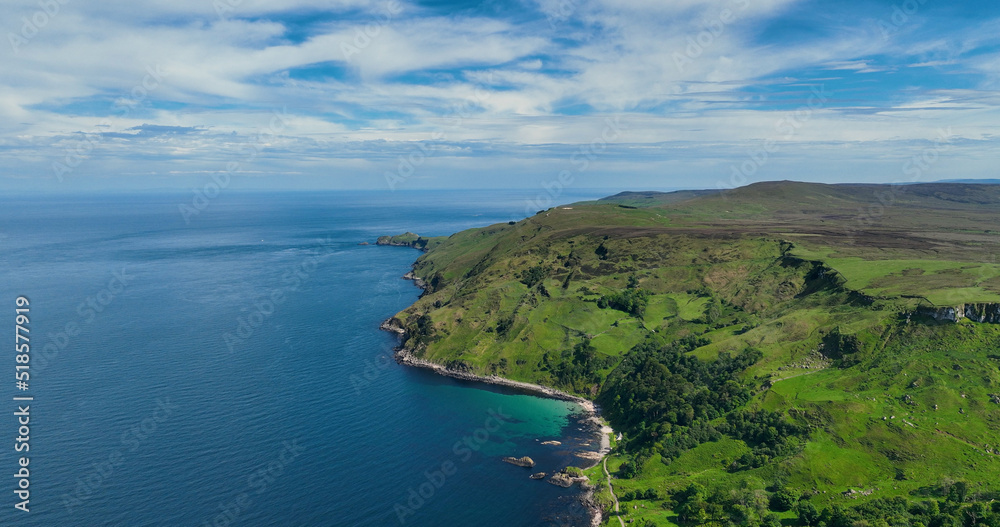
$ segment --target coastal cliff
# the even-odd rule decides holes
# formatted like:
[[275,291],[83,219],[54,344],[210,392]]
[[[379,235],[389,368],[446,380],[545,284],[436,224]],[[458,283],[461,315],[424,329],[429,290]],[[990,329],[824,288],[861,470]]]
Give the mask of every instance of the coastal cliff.
[[[593,417],[598,416],[598,410],[593,401],[542,385],[517,381],[494,375],[486,376],[475,374],[454,365],[444,365],[421,359],[415,356],[412,350],[402,347],[398,347],[394,354],[395,359],[398,364],[430,370],[438,374],[458,379],[512,388],[528,392],[549,398],[577,403]],[[382,322],[380,329],[399,335],[401,342],[405,342],[407,333],[398,318],[393,317]]]
[[[403,346],[410,338],[400,318],[392,317],[380,323],[380,329],[398,335],[400,344],[393,353],[397,364],[418,368],[426,369],[441,375],[471,382],[478,382],[520,390],[538,396],[577,403],[587,415],[586,419],[600,436],[600,446],[597,452],[586,452],[576,455],[595,467],[612,451],[610,438],[615,432],[600,416],[600,409],[593,401],[541,385],[516,381],[495,375],[487,376],[477,375],[456,364],[444,365],[417,358],[413,351]],[[590,512],[592,527],[600,525],[606,512],[594,499],[594,488],[583,486],[585,492],[580,501]],[[426,293],[428,285],[411,271],[402,277],[411,280]],[[585,478],[565,480],[555,477],[550,483],[569,488],[574,482],[587,480]],[[533,462],[519,466],[535,466]],[[509,463],[516,458],[504,458]],[[560,442],[547,442],[556,445]]]
[[[778,181],[704,196],[626,196],[628,206],[601,201],[554,208],[526,219],[471,229],[427,243],[408,276],[424,289],[420,299],[382,324],[401,338],[396,361],[456,378],[528,389],[541,395],[599,403],[604,417],[622,432],[607,463],[584,472],[595,484],[593,509],[617,510],[615,496],[629,503],[618,512],[624,522],[660,521],[701,486],[717,489],[684,506],[710,501],[717,511],[735,510],[733,498],[748,488],[763,500],[758,519],[770,515],[765,507],[796,496],[817,509],[829,508],[850,487],[879,488],[879,498],[911,500],[914,488],[936,489],[944,473],[966,481],[996,481],[992,465],[960,465],[956,444],[992,457],[997,383],[995,344],[1000,335],[1000,266],[980,261],[985,251],[999,252],[994,204],[967,201],[964,186],[908,185],[906,197],[874,227],[859,229],[854,214],[885,186],[822,186]],[[781,488],[763,488],[756,474],[779,469],[788,475]],[[836,470],[818,482],[815,468],[829,466],[831,444],[837,444]],[[415,234],[382,239],[382,243],[420,248]],[[956,225],[984,225],[982,234],[970,234]],[[1000,188],[988,190],[1000,201]]]

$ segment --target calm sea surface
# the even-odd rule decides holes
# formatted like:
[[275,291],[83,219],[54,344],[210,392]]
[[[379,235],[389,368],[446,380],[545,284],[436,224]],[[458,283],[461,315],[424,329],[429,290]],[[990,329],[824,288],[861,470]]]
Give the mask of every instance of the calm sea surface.
[[[568,451],[594,439],[579,424],[576,405],[461,382],[398,366],[389,360],[396,338],[377,329],[381,321],[414,302],[420,291],[401,277],[420,253],[411,249],[357,245],[381,235],[408,231],[434,236],[523,217],[535,192],[462,192],[227,193],[217,197],[187,224],[177,208],[192,195],[162,194],[0,198],[0,305],[6,303],[7,322],[0,321],[0,340],[11,344],[0,365],[0,474],[5,474],[0,497],[0,525],[37,526],[502,526],[583,525],[586,512],[577,506],[578,492],[527,479],[529,471],[500,462],[502,455],[531,456],[546,473],[577,462]],[[15,510],[15,405],[12,396],[34,395],[30,410],[30,514]],[[29,297],[33,359],[29,391],[19,393],[14,382],[14,301],[19,294]],[[559,196],[562,203],[602,196],[587,191]],[[564,448],[540,446],[546,438],[564,441]]]

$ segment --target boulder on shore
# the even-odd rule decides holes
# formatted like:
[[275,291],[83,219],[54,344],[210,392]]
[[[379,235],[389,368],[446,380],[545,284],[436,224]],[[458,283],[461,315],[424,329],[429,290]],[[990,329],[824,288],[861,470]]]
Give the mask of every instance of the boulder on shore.
[[520,458],[508,457],[504,457],[502,461],[518,466],[526,468],[531,468],[535,466],[535,462],[529,457],[525,456]]
[[572,467],[568,467],[549,478],[548,482],[561,487],[568,488],[572,486],[576,483],[586,484],[589,480],[589,478],[583,475],[579,468]]
[[548,482],[561,487],[568,488],[572,486],[575,482],[574,478],[563,472],[561,472],[552,476],[548,481]]

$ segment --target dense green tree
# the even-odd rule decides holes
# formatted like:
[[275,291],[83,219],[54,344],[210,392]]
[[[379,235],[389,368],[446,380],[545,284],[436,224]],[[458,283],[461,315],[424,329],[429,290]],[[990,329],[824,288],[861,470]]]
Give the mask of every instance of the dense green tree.
[[530,288],[541,282],[547,275],[547,270],[541,266],[534,266],[522,273],[521,281]]
[[800,501],[796,507],[796,513],[801,524],[805,526],[815,526],[819,521],[820,513],[814,505],[807,501]]
[[966,482],[962,481],[957,481],[949,487],[946,501],[954,503],[962,503],[965,501],[968,491],[968,486]]
[[779,488],[770,498],[770,508],[775,511],[784,512],[792,509],[795,505],[797,500],[796,496],[787,489],[783,488]]
[[683,523],[691,525],[697,525],[704,522],[709,518],[706,512],[705,491],[704,487],[693,482],[685,489],[675,495],[674,500],[679,504],[675,510],[678,515],[679,520]]
[[602,309],[610,308],[630,314],[637,317],[643,317],[650,297],[650,292],[639,288],[634,289],[630,288],[617,292],[602,296],[598,301],[598,306]]

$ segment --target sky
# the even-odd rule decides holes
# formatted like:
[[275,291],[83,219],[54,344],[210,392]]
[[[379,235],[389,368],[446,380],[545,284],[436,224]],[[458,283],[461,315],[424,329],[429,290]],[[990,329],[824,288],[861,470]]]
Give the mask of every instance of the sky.
[[9,0],[2,5],[0,55],[0,190],[60,191],[199,188],[209,185],[270,189],[601,188],[728,188],[765,180],[840,182],[907,182],[996,177],[1000,91],[1000,4],[993,0],[820,1],[810,0],[221,0]]

